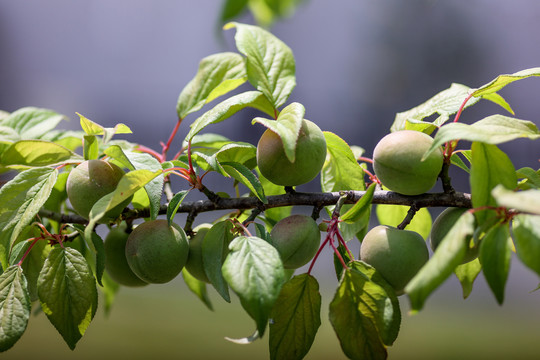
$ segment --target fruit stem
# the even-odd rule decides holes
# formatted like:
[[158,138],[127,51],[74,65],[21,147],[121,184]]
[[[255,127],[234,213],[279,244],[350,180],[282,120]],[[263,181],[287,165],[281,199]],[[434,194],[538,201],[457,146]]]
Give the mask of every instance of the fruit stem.
[[358,161],[365,162],[372,164],[373,164],[373,160],[370,158],[365,157],[361,156],[360,155],[357,159]]
[[331,239],[329,235],[327,235],[325,239],[319,248],[316,254],[312,260],[309,268],[307,274],[310,275],[313,267],[320,254],[322,251],[322,250],[330,240]]
[[27,241],[32,241],[32,242],[29,247],[25,252],[21,259],[18,263],[17,266],[22,266],[22,264],[30,252],[31,250],[37,242],[39,240],[43,239],[43,237],[39,236],[41,237],[36,237],[28,239]]
[[162,162],[166,161],[166,155],[174,138],[175,138],[177,132],[182,122],[182,118],[179,117],[177,122],[171,134],[170,135],[168,140],[166,144],[162,144],[162,154],[161,156]]

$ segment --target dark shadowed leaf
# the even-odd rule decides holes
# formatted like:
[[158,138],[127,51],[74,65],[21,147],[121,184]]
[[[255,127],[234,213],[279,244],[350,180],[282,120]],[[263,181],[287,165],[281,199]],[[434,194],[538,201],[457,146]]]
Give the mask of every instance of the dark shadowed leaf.
[[512,248],[508,224],[500,224],[489,230],[483,239],[480,245],[480,249],[479,258],[482,265],[484,275],[488,284],[496,298],[498,303],[502,304],[504,300],[505,287],[509,272]]
[[321,323],[320,317],[321,303],[321,297],[317,280],[309,274],[302,274],[294,277],[283,285],[281,292],[275,304],[270,316],[271,317],[269,329],[270,333],[269,338],[270,358],[275,360],[288,359],[303,359],[308,352],[313,342],[318,329]]
[[186,284],[190,291],[194,293],[204,304],[208,309],[213,311],[213,306],[210,299],[208,295],[206,284],[193,276],[184,268],[182,271],[182,276]]

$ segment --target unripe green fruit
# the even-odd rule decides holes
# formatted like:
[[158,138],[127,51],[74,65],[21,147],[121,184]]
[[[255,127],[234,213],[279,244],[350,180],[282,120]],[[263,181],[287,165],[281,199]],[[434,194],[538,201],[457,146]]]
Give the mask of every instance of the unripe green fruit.
[[292,215],[279,221],[273,228],[270,233],[271,243],[278,251],[283,263],[285,269],[296,269],[306,264],[315,256],[320,244],[320,231],[316,222],[311,217],[303,215]]
[[[88,219],[90,211],[94,205],[99,199],[115,190],[120,180],[125,174],[121,168],[114,164],[101,160],[88,160],[83,162],[73,169],[69,174],[66,185],[66,189],[69,200],[74,210],[84,218]],[[102,220],[107,221],[113,220],[119,216],[124,208],[130,203],[131,197],[107,212]]]
[[105,254],[106,258],[105,263],[105,268],[110,277],[119,284],[122,285],[132,287],[138,287],[148,285],[148,284],[135,275],[129,266],[127,261],[125,252],[126,244],[129,235],[126,231],[126,224],[122,223],[121,225],[115,228],[111,229],[105,239],[104,244]]
[[209,283],[210,282],[208,278],[204,269],[202,247],[204,238],[210,229],[212,224],[201,224],[194,229],[195,233],[196,234],[189,239],[189,252],[187,261],[185,266],[187,271],[194,277],[199,280],[203,282]]
[[275,133],[269,129],[264,132],[259,141],[257,147],[257,164],[262,175],[274,184],[286,186],[294,186],[306,183],[314,179],[321,170],[325,160],[327,151],[325,138],[323,133],[317,125],[310,121],[303,119],[296,147],[295,158],[295,162],[290,162],[286,155],[281,138]]
[[360,259],[374,267],[395,290],[398,295],[403,294],[403,290],[407,284],[428,260],[429,256],[427,245],[421,235],[415,232],[406,230],[401,230],[389,226],[379,225],[370,230],[363,239],[360,251]]
[[189,249],[187,238],[183,229],[176,224],[169,226],[167,220],[154,220],[145,222],[135,228],[128,238],[125,251],[128,264],[132,271],[140,278],[149,283],[165,283],[170,281],[176,277],[183,268],[187,260]]
[[[430,237],[430,242],[431,248],[434,252],[440,243],[461,216],[468,209],[460,208],[447,208],[437,217],[432,226]],[[479,246],[469,246],[461,263],[463,264],[471,261],[477,258],[479,250]],[[466,243],[470,245],[472,238],[472,234],[465,239]]]
[[431,147],[433,140],[430,136],[418,131],[406,130],[391,133],[382,138],[376,146],[373,153],[373,166],[375,173],[380,181],[384,185],[392,191],[406,195],[417,195],[422,194],[430,190],[435,184],[443,164],[443,155],[441,149],[437,149],[430,154],[424,161],[421,160],[425,152]]

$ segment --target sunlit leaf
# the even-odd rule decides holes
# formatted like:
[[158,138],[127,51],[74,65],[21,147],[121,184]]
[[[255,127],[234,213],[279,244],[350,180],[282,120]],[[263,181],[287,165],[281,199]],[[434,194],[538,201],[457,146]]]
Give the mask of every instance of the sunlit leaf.
[[30,315],[31,307],[31,303],[27,287],[27,282],[21,267],[17,266],[10,266],[0,276],[0,352],[3,352],[11,348],[20,338],[26,329]]
[[94,277],[85,259],[76,249],[56,247],[49,254],[39,277],[38,284],[38,294],[42,309],[48,318],[62,336],[70,348],[74,349],[77,343],[84,334],[95,314],[97,306],[97,290]]
[[464,212],[461,216],[449,230],[445,237],[441,241],[437,247],[433,255],[428,261],[405,287],[405,291],[410,299],[412,311],[417,311],[421,309],[429,295],[445,281],[462,261],[468,247],[468,240],[474,231],[475,218],[473,214],[469,212]]
[[25,226],[31,223],[49,196],[55,183],[58,173],[55,169],[45,167],[43,168],[35,168],[21,172],[10,181],[0,188],[0,227],[2,230],[0,233],[0,262],[5,269],[8,263],[8,257],[11,246]]
[[222,266],[223,277],[239,297],[243,308],[255,321],[260,337],[264,334],[270,313],[285,281],[283,265],[278,252],[273,246],[260,238],[240,236],[234,239],[229,246],[230,252]]
[[184,119],[187,115],[200,109],[207,103],[233,90],[245,82],[247,78],[244,61],[241,55],[229,52],[214,54],[203,58],[199,64],[198,71],[196,75],[185,87],[180,94],[177,103],[177,114],[180,119]]
[[225,26],[225,30],[234,27],[237,29],[235,37],[236,45],[239,51],[246,56],[246,65],[248,80],[255,88],[263,93],[276,110],[283,105],[296,85],[295,70],[295,62],[293,54],[290,48],[284,43],[269,32],[261,28],[256,26],[237,23],[230,23]]

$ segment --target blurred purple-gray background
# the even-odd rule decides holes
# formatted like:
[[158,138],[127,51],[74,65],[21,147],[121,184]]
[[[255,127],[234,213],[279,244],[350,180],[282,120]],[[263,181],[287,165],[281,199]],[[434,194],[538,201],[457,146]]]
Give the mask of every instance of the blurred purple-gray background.
[[[378,139],[387,133],[396,113],[414,107],[455,82],[477,88],[502,73],[509,73],[540,65],[540,3],[536,0],[375,1],[357,0],[306,0],[292,17],[274,24],[271,31],[290,46],[295,54],[297,69],[297,86],[290,99],[305,104],[307,118],[344,138],[348,143],[364,147],[369,157]],[[216,30],[221,1],[213,0],[186,1],[96,0],[86,1],[60,0],[0,0],[0,109],[10,112],[24,106],[46,107],[67,115],[72,121],[63,126],[79,130],[76,111],[107,127],[124,121],[135,133],[123,138],[155,148],[167,138],[176,121],[175,107],[178,94],[195,73],[200,59],[216,52],[235,51],[231,29],[222,35]],[[412,318],[406,314],[408,304],[403,300],[404,320],[402,334],[391,351],[391,359],[418,358],[465,358],[483,355],[495,359],[507,357],[535,358],[540,351],[539,332],[538,292],[529,293],[538,284],[538,278],[519,264],[514,257],[505,306],[498,308],[481,275],[470,299],[462,302],[458,282],[453,278],[429,299],[426,310]],[[128,328],[135,329],[141,310],[137,307],[140,295],[154,309],[181,306],[182,302],[160,303],[165,295],[191,297],[179,282],[180,295],[169,288],[154,287],[141,293],[123,289],[110,319],[98,319],[89,329],[75,353],[70,353],[50,325],[43,325],[42,333],[32,330],[37,320],[31,319],[29,333],[2,358],[25,358],[36,344],[41,344],[43,351],[52,346],[48,341],[53,338],[59,357],[84,358],[101,350],[136,358],[144,358],[140,345],[156,355],[192,358],[212,358],[209,343],[223,344],[222,336],[232,335],[221,329],[215,333],[209,329],[222,322],[226,307],[211,315],[199,304],[194,303],[172,315],[162,315],[173,324],[163,325],[152,311],[133,332],[140,338],[124,338],[119,335]],[[540,79],[529,79],[511,85],[500,92],[516,110],[516,117],[540,123]],[[250,126],[250,113],[207,129],[240,141],[255,143],[263,130],[259,125]],[[540,153],[538,141],[519,140],[502,146],[510,155],[516,167],[530,166],[538,169]],[[327,321],[328,291],[323,306],[323,329],[309,358],[342,358]],[[214,356],[251,358],[264,355],[264,344],[259,343],[257,352],[226,343]],[[463,121],[470,122],[503,110],[485,101],[464,112]],[[187,325],[181,321],[185,315],[200,312],[207,324],[186,332],[197,320]],[[99,338],[99,327],[121,337],[117,346]],[[180,130],[179,141],[197,114],[186,119]],[[252,324],[247,320],[236,336],[248,335]],[[189,335],[199,337],[187,341],[180,339],[179,326]],[[161,339],[178,334],[162,344],[147,337],[152,333]],[[336,285],[330,277],[324,289],[330,289]],[[254,23],[248,14],[237,21]],[[459,190],[467,190],[467,183],[460,183],[457,172]],[[319,274],[331,274],[332,269],[322,267]]]

